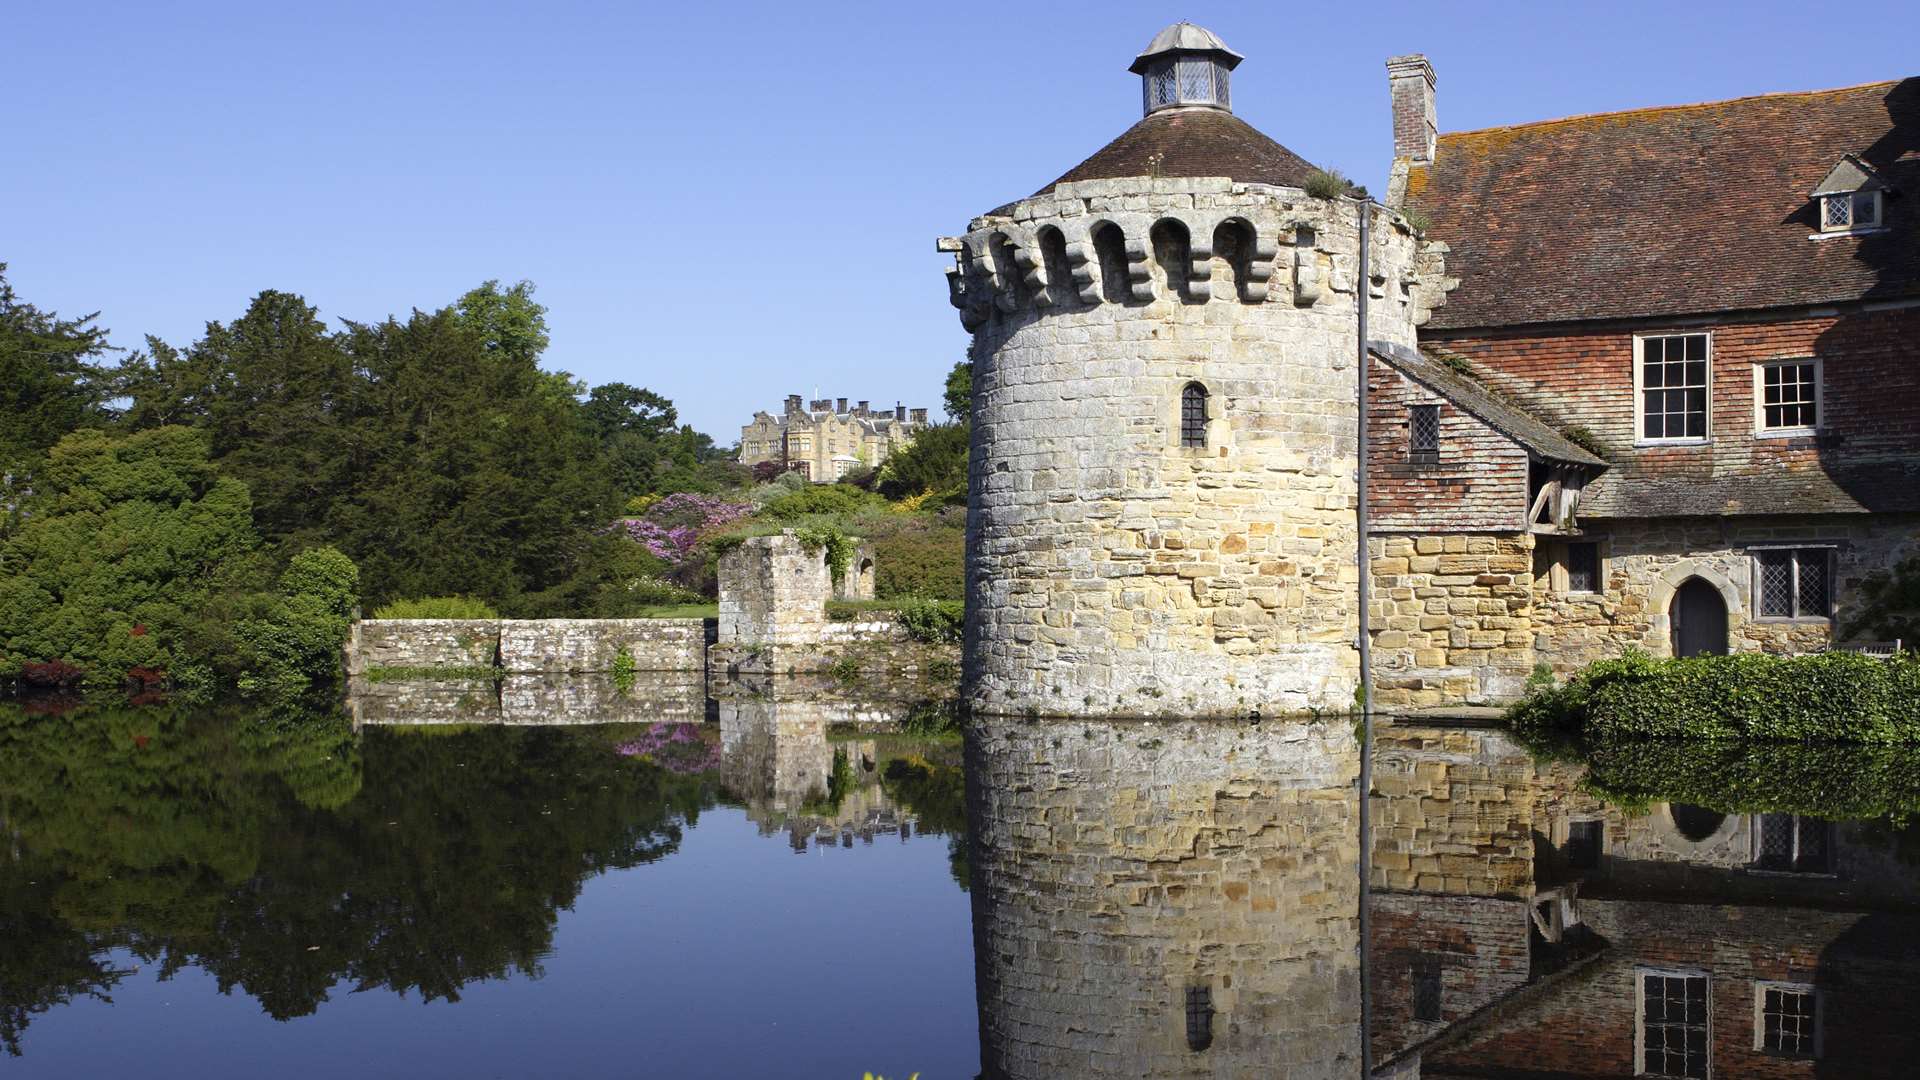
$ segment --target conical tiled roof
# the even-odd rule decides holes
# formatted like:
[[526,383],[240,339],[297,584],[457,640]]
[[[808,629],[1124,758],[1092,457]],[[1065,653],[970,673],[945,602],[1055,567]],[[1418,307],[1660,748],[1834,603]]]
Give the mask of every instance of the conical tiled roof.
[[1061,183],[1128,177],[1226,177],[1238,182],[1301,187],[1315,166],[1226,110],[1214,108],[1177,108],[1160,110],[1146,116],[1100,150],[1035,194],[1045,194]]

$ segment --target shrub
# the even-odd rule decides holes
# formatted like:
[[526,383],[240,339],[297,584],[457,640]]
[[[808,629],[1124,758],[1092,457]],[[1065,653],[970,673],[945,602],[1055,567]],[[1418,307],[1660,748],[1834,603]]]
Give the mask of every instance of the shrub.
[[1859,612],[1848,624],[1847,633],[1852,636],[1883,640],[1900,640],[1910,649],[1920,649],[1920,553],[1904,559],[1890,571],[1882,571],[1868,576],[1861,584],[1862,603]]
[[1663,802],[1694,804],[1726,813],[1798,813],[1833,820],[1859,820],[1890,816],[1904,819],[1920,809],[1920,750],[1905,746],[1805,745],[1743,741],[1691,742],[1607,739],[1588,748],[1580,757],[1588,769],[1582,786],[1610,800],[1633,808]]
[[918,598],[902,601],[897,607],[898,616],[911,638],[924,643],[957,644],[963,639],[964,605],[958,602]]
[[1314,170],[1306,177],[1303,187],[1308,194],[1318,199],[1332,199],[1347,195],[1354,188],[1351,183],[1339,170],[1319,168]]
[[1920,655],[1881,660],[1843,651],[1790,657],[1756,653],[1657,660],[1638,653],[1592,665],[1562,687],[1529,696],[1508,713],[1517,729],[1545,732],[1577,732],[1589,738],[1726,739],[1884,743],[1920,742]]
[[963,601],[965,596],[964,575],[965,536],[963,528],[945,522],[926,522],[873,537],[871,541],[875,565],[875,595],[882,600],[916,596],[945,601]]
[[340,672],[340,653],[358,597],[358,571],[349,558],[329,546],[297,554],[280,576],[277,596],[253,598],[251,613],[240,621],[233,632],[243,666],[238,685],[245,691],[296,691],[334,679]]
[[943,497],[957,496],[964,502],[967,480],[970,428],[964,421],[931,425],[921,430],[909,444],[892,453],[881,467],[877,487],[888,499],[899,499],[929,491],[943,493]]
[[495,609],[481,599],[461,596],[449,596],[395,601],[378,607],[373,614],[375,619],[495,619],[500,617]]
[[789,522],[806,516],[853,514],[867,508],[880,506],[880,500],[871,494],[848,484],[813,485],[801,490],[784,493],[766,502],[759,511],[759,517],[779,522]]

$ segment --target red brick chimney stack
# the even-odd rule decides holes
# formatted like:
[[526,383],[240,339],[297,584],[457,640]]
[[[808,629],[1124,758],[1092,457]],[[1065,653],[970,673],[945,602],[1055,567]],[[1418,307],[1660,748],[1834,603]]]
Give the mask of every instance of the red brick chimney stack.
[[1390,58],[1387,62],[1391,95],[1395,159],[1428,164],[1434,160],[1437,137],[1437,120],[1435,102],[1435,72],[1427,58],[1420,53]]

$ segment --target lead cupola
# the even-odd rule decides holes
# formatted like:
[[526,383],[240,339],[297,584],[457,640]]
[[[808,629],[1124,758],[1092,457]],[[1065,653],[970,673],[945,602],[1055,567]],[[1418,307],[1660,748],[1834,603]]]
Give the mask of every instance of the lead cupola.
[[1183,21],[1161,30],[1135,59],[1129,70],[1143,77],[1143,112],[1149,114],[1162,109],[1185,106],[1211,107],[1230,111],[1229,73],[1244,59],[1216,35],[1202,27]]

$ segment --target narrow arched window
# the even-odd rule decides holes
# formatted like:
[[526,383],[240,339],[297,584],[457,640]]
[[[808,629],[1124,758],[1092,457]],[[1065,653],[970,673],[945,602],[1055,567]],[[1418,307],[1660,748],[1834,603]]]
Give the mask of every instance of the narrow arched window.
[[1185,1000],[1187,1039],[1190,1050],[1197,1052],[1207,1050],[1211,1043],[1214,1011],[1209,985],[1187,986]]
[[1180,439],[1182,448],[1205,448],[1207,444],[1207,418],[1208,392],[1203,386],[1196,382],[1187,384],[1182,391]]

